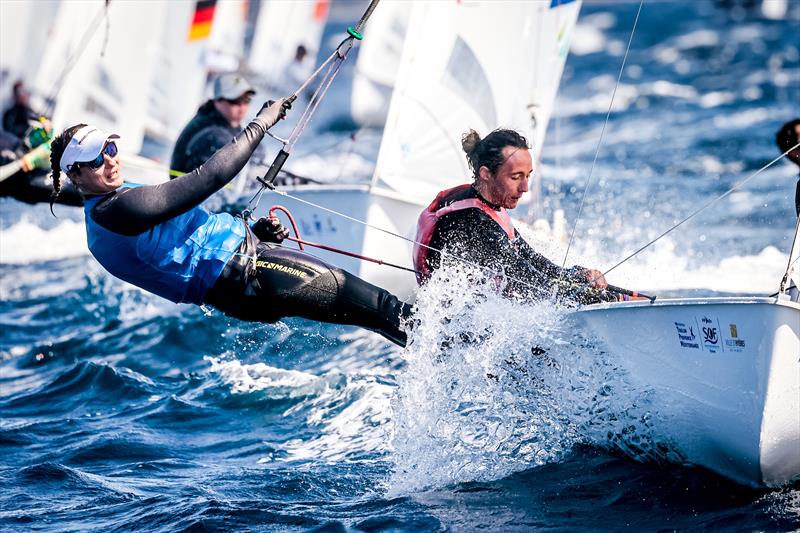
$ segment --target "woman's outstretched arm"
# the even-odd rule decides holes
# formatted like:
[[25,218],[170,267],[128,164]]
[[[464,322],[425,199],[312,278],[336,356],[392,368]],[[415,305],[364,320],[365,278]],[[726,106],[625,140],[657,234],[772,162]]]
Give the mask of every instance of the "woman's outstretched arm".
[[93,220],[108,230],[120,234],[132,236],[138,235],[165,221],[182,214],[197,206],[232,180],[245,165],[269,128],[284,116],[288,105],[282,99],[270,106],[265,106],[247,127],[230,142],[219,150],[202,166],[171,181],[159,184],[118,190],[96,205],[91,214]]

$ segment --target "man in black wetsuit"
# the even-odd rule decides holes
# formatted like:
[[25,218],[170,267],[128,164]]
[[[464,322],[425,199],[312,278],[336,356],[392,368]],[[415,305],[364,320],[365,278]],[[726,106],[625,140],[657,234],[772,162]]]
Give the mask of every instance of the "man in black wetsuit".
[[13,85],[12,89],[13,103],[9,108],[4,111],[2,119],[2,126],[4,130],[20,139],[24,138],[29,128],[29,121],[38,119],[38,114],[34,112],[30,105],[30,94],[23,84],[22,80],[17,80]]
[[296,316],[327,322],[355,325],[376,331],[399,345],[406,345],[406,335],[401,326],[402,319],[410,314],[410,307],[388,292],[300,251],[277,246],[286,234],[281,225],[262,219],[252,229],[244,220],[226,213],[209,213],[199,205],[229,182],[243,167],[270,127],[284,117],[290,103],[283,100],[264,106],[253,121],[198,169],[162,184],[150,186],[123,183],[114,135],[109,135],[92,126],[80,124],[67,129],[53,140],[51,159],[54,188],[60,191],[62,174],[67,175],[83,194],[87,240],[91,253],[106,270],[116,277],[177,303],[208,304],[231,316],[250,321],[273,322],[283,317]]
[[[49,172],[50,140],[51,135],[49,121],[38,121],[32,121],[28,131],[30,134],[23,140],[10,133],[0,130],[0,197],[9,197],[31,204],[50,201],[53,191],[52,183],[48,176]],[[67,184],[58,199],[58,203],[73,206],[82,206],[82,199],[79,193],[71,184]]]
[[179,135],[173,150],[170,166],[170,179],[196,169],[212,156],[216,151],[229,142],[240,130],[242,121],[247,113],[251,99],[256,92],[242,75],[234,73],[220,75],[214,82],[214,99],[205,102]]
[[556,287],[560,294],[580,303],[592,303],[602,301],[616,301],[622,298],[606,291],[607,284],[601,272],[576,266],[568,269],[562,269],[537,252],[522,238],[514,227],[506,209],[513,209],[528,188],[528,180],[532,171],[532,161],[527,140],[516,131],[498,128],[482,140],[475,131],[468,132],[461,141],[473,174],[473,183],[442,191],[420,216],[414,253],[414,261],[419,283],[424,283],[442,263],[440,250],[497,274],[505,279],[505,295],[528,299],[541,299],[551,296]]

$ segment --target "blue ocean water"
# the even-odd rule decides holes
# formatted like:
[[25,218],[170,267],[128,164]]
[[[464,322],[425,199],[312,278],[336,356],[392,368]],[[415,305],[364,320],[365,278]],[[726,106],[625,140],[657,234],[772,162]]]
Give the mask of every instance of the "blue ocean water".
[[[677,464],[670,451],[608,431],[608,442],[586,437],[580,416],[560,409],[566,402],[594,401],[601,391],[622,391],[613,374],[598,374],[598,355],[573,345],[557,355],[584,376],[563,378],[546,369],[493,387],[482,408],[448,395],[449,382],[485,387],[482,368],[426,358],[431,345],[399,350],[372,333],[293,319],[269,326],[229,320],[214,310],[172,305],[109,277],[80,247],[80,214],[61,207],[55,220],[44,206],[29,207],[4,198],[1,211],[0,316],[0,530],[315,530],[319,531],[564,530],[794,530],[800,528],[800,486],[766,490],[748,489],[700,468]],[[607,267],[777,156],[772,137],[779,124],[800,114],[800,5],[791,1],[788,18],[768,21],[756,11],[709,2],[655,3],[644,7],[576,232],[576,257]],[[786,257],[793,220],[795,169],[781,162],[668,238],[670,246],[658,246],[620,268],[621,283],[649,289],[748,292],[735,271],[743,270],[749,280],[770,276],[771,264]],[[638,3],[588,4],[583,9],[543,153],[544,215],[562,207],[573,223]],[[478,321],[493,324],[496,346],[512,355],[529,350],[525,335],[530,324],[557,324],[561,317],[541,310],[520,310],[502,302],[487,302]],[[308,143],[349,142],[348,132],[333,127]],[[434,424],[451,438],[431,442],[423,425]],[[603,409],[625,400],[606,393]],[[432,367],[442,377],[431,383]],[[507,357],[493,351],[486,359]]]

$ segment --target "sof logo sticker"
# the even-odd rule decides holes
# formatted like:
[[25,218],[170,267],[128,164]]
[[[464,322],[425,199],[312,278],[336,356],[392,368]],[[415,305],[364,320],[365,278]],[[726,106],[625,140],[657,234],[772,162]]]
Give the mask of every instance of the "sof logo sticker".
[[719,351],[724,351],[722,346],[721,331],[719,325],[718,320],[703,316],[698,321],[699,331],[703,348],[707,350],[711,353],[715,353]]
[[681,347],[688,348],[700,349],[699,343],[694,331],[695,327],[691,325],[687,326],[684,322],[674,322],[677,331],[678,337]]
[[725,345],[730,351],[737,352],[742,352],[746,346],[746,342],[743,338],[739,338],[739,334],[738,329],[736,324],[729,324],[730,339],[725,339]]

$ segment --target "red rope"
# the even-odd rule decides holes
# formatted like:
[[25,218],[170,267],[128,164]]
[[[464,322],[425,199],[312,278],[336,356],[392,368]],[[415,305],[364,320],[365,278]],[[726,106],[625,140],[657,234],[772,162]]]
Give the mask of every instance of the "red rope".
[[304,245],[310,246],[371,262],[382,265],[385,265],[415,273],[414,269],[391,263],[378,259],[373,258],[321,244],[304,240],[300,238],[299,231],[293,217],[287,208],[280,205],[275,205],[270,208],[269,213],[270,217],[275,216],[274,211],[279,210],[288,216],[296,237],[287,236],[287,239],[292,241],[298,243],[300,249],[304,251]]
[[304,250],[303,243],[305,242],[300,239],[299,231],[296,224],[294,219],[288,209],[280,205],[275,205],[270,208],[269,213],[270,217],[275,217],[274,211],[279,210],[286,214],[289,219],[293,229],[297,238],[287,237],[289,239],[298,242],[299,248],[300,250]]

